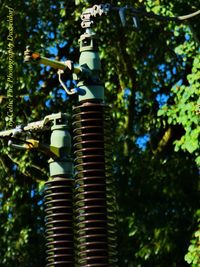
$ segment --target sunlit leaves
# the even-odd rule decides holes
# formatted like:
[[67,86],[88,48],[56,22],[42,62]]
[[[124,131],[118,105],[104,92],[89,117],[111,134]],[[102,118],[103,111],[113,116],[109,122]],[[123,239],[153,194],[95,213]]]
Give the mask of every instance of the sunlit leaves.
[[158,116],[167,115],[169,124],[175,124],[177,123],[183,126],[185,133],[181,138],[181,139],[175,142],[176,145],[174,150],[178,151],[178,149],[186,150],[191,153],[197,152],[195,154],[197,158],[200,154],[198,153],[199,149],[200,141],[199,142],[200,134],[200,117],[198,111],[198,104],[200,93],[200,55],[198,55],[194,58],[193,65],[191,74],[187,75],[187,79],[189,84],[188,86],[183,85],[181,86],[175,86],[172,90],[174,98],[175,103],[170,106],[165,106],[158,112]]
[[[200,248],[199,250],[200,242],[200,225],[197,226],[199,226],[198,230],[195,231],[193,235],[193,240],[192,238],[191,243],[188,249],[188,253],[185,255],[185,259],[190,266],[195,267],[199,267],[200,261]],[[196,214],[198,219],[200,217],[200,210],[198,210]],[[200,221],[200,219],[199,219],[197,220]]]

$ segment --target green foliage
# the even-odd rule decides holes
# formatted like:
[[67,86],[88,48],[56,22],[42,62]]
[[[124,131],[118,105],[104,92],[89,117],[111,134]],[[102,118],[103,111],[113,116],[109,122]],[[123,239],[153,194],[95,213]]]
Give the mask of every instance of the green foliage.
[[[105,83],[106,91],[106,102],[112,107],[113,151],[113,166],[117,189],[119,232],[119,267],[173,267],[198,266],[200,257],[199,238],[199,207],[200,203],[199,192],[199,140],[200,136],[199,121],[200,62],[199,49],[199,17],[191,20],[184,24],[178,24],[174,22],[158,21],[140,17],[140,30],[133,30],[131,19],[128,19],[126,28],[121,27],[118,13],[106,17],[102,16],[94,25],[99,37],[99,46],[102,63],[102,79]],[[7,82],[8,61],[7,46],[8,25],[6,18],[8,10],[6,6],[14,7],[15,63],[14,82],[14,124],[16,125],[41,119],[46,115],[60,111],[72,113],[71,109],[76,100],[65,100],[55,71],[42,66],[24,64],[23,55],[26,45],[31,45],[32,50],[37,50],[46,56],[63,60],[70,59],[77,63],[79,56],[78,38],[83,31],[80,26],[80,14],[84,8],[101,3],[101,1],[87,0],[66,1],[40,0],[17,1],[3,0],[0,11],[1,18],[0,39],[0,108],[1,116],[0,129],[9,128],[4,119],[8,113]],[[7,267],[45,267],[45,243],[44,206],[43,199],[44,183],[48,178],[48,158],[38,153],[23,152],[8,148],[6,142],[1,142],[0,151],[0,266]],[[115,5],[132,5],[137,8],[144,8],[157,14],[170,15],[181,15],[193,12],[199,8],[199,1],[195,0],[191,3],[185,0],[163,0],[111,1]],[[49,136],[41,135],[36,137],[45,143],[49,143]],[[139,141],[144,142],[144,136],[147,140],[143,147]]]
[[194,41],[190,35],[190,41],[176,47],[175,52],[183,57],[184,61],[189,61],[192,57],[193,61],[191,73],[187,75],[187,85],[184,84],[180,86],[178,84],[173,87],[171,91],[173,96],[174,103],[170,106],[166,104],[163,108],[158,111],[158,116],[166,115],[168,123],[174,125],[178,124],[183,126],[185,133],[180,139],[175,141],[175,151],[181,149],[190,153],[193,153],[196,157],[196,161],[199,166],[200,162],[199,148],[200,132],[200,124],[199,109],[200,97],[199,99],[200,91],[200,57],[199,53],[196,53],[197,49]]
[[[198,226],[198,230],[195,231],[193,235],[193,240],[192,238],[191,243],[188,249],[188,253],[185,255],[185,259],[188,263],[189,264],[193,267],[198,267],[200,263],[200,252],[199,248],[200,244],[200,223]],[[200,220],[200,210],[198,210],[197,213],[198,223]]]

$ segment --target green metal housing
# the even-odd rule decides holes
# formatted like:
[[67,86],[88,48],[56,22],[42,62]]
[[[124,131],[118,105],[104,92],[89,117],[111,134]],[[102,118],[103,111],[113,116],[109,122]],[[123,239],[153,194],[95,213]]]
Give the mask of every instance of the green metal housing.
[[50,142],[51,147],[55,147],[55,149],[59,149],[59,157],[51,158],[49,161],[50,176],[61,176],[65,175],[66,176],[71,177],[73,172],[73,165],[72,160],[70,156],[71,146],[71,137],[68,131],[67,126],[66,124],[59,124],[59,120],[54,120],[54,124],[51,128],[52,132],[51,137],[51,144]]
[[101,64],[97,46],[96,41],[95,34],[91,31],[89,31],[81,35],[79,42],[80,42],[80,52],[81,52],[79,60],[79,65],[85,69],[89,69],[91,73],[90,77],[84,78],[79,80],[79,83],[76,85],[85,92],[85,94],[81,95],[79,95],[79,100],[80,102],[88,100],[104,100],[104,87],[100,81],[99,74],[101,70]]

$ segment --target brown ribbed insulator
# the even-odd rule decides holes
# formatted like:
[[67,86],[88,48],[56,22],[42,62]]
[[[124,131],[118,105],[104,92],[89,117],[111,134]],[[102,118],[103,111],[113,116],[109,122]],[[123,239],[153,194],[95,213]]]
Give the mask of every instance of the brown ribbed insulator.
[[115,209],[116,205],[114,197],[113,179],[111,172],[111,166],[110,162],[112,150],[109,143],[110,138],[109,133],[110,123],[107,109],[104,104],[88,102],[74,108],[73,122],[75,163],[75,228],[75,238],[76,242],[75,263],[77,267],[108,266],[117,266],[116,243],[116,226]]
[[105,146],[105,155],[106,177],[106,187],[107,205],[107,209],[108,231],[108,246],[109,262],[109,266],[113,267],[117,267],[118,265],[118,255],[117,250],[118,252],[117,241],[117,211],[116,190],[115,183],[113,175],[112,165],[113,145],[113,140],[112,138],[113,134],[113,130],[111,126],[110,108],[109,107],[105,107],[104,114],[104,127],[105,143],[104,148]]
[[68,178],[58,177],[53,177],[51,181],[46,182],[45,197],[45,207],[46,217],[45,215],[46,223],[46,232],[47,262],[47,267],[74,267],[74,259],[73,220],[72,192],[73,190],[73,180]]

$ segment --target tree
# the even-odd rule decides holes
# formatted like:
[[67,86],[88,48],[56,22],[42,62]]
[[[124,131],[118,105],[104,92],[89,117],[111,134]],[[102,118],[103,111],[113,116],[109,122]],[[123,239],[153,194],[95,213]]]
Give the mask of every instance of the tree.
[[[112,107],[112,120],[114,135],[113,168],[117,186],[119,229],[119,266],[140,266],[171,267],[198,266],[200,262],[199,253],[199,148],[199,74],[200,62],[199,55],[198,16],[182,24],[174,22],[154,20],[139,16],[140,28],[137,30],[132,27],[131,14],[127,14],[127,26],[123,29],[118,14],[99,18],[94,26],[99,38],[99,46],[102,63],[102,78],[105,82],[107,103]],[[0,129],[9,128],[11,118],[8,109],[8,102],[14,102],[13,125],[39,120],[51,113],[59,111],[71,113],[71,108],[75,101],[67,98],[63,93],[54,70],[45,67],[28,65],[23,62],[23,52],[27,44],[48,57],[55,57],[60,60],[70,59],[77,63],[79,57],[78,40],[82,31],[79,20],[82,9],[102,2],[85,0],[73,1],[14,1],[2,1],[1,10],[0,48],[1,52],[0,79],[1,88],[0,109],[3,118],[8,117],[0,122]],[[0,266],[10,267],[21,266],[45,266],[44,239],[44,212],[43,197],[44,183],[48,178],[48,168],[47,159],[43,154],[17,151],[7,147],[6,143],[2,141],[0,159]],[[191,3],[185,0],[164,1],[143,0],[131,1],[127,3],[137,8],[169,16],[191,13],[199,8],[199,1],[195,0]],[[9,31],[7,17],[9,13],[9,7],[14,9],[14,84],[13,95],[8,95],[9,85],[8,79],[9,67],[8,37]],[[111,4],[121,6],[126,5],[127,1],[111,1]],[[44,142],[50,139],[46,136],[39,136]]]

